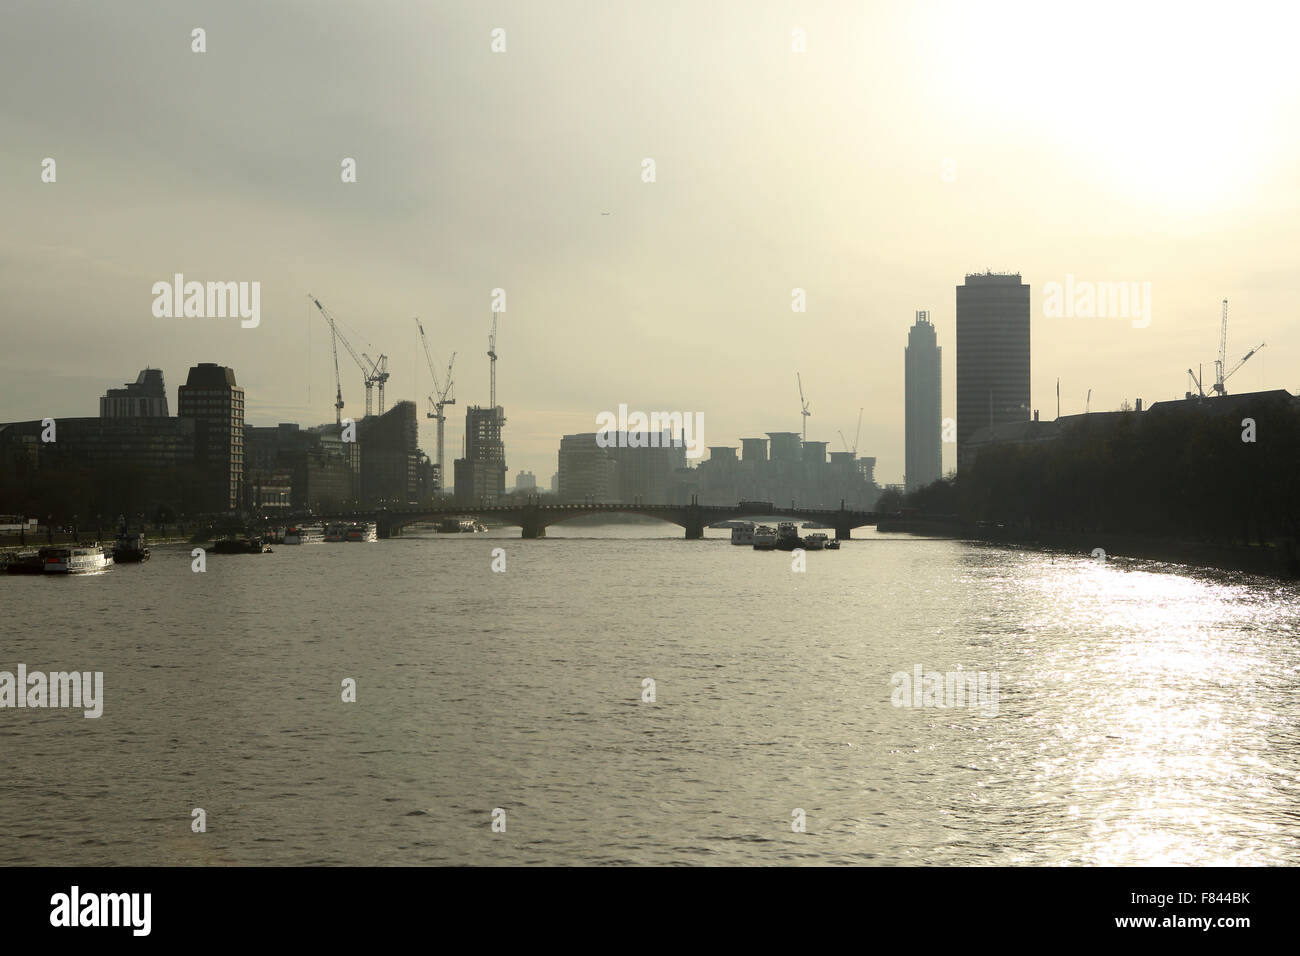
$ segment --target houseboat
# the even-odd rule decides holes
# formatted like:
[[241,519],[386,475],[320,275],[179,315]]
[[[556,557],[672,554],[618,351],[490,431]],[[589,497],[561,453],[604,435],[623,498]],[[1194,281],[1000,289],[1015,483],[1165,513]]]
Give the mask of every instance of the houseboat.
[[752,541],[754,550],[771,550],[775,547],[777,538],[777,533],[775,529],[765,525],[761,525],[754,530]]

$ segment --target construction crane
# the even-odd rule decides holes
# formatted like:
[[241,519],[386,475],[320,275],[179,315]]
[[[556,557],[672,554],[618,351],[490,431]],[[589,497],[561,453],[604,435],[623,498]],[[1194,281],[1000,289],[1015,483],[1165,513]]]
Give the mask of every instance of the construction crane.
[[366,415],[370,415],[370,386],[372,382],[378,385],[378,414],[383,415],[385,408],[385,384],[389,377],[388,367],[388,356],[381,354],[377,360],[371,360],[367,353],[362,353],[362,357],[370,366],[370,370],[367,374],[367,402]]
[[414,318],[419,329],[426,359],[433,385],[433,393],[428,397],[429,409],[425,417],[437,420],[437,463],[440,486],[445,488],[444,458],[445,406],[456,403],[455,397],[449,397],[453,388],[452,372],[456,353],[452,353],[446,372],[446,386],[439,385],[437,372],[427,342],[424,330],[418,318]]
[[368,418],[372,412],[372,388],[377,383],[380,388],[380,413],[383,414],[384,398],[384,386],[389,376],[387,369],[388,356],[381,354],[377,362],[360,356],[339,329],[337,319],[309,292],[307,297],[317,308],[327,322],[333,336],[336,371],[336,424],[341,424],[341,410],[343,406],[337,366],[337,342],[342,342],[347,352],[363,372],[366,394],[365,413]]
[[496,375],[495,368],[497,359],[496,346],[497,330],[499,313],[493,310],[492,317],[492,324],[489,339],[489,348],[487,354],[490,360],[490,406],[493,410],[498,428],[505,423],[505,417],[498,412],[495,394],[496,384]]
[[[1226,367],[1226,350],[1228,319],[1228,300],[1224,298],[1222,304],[1219,352],[1214,364],[1215,377],[1211,387],[1211,394],[1221,397],[1226,397],[1226,381],[1260,350],[1265,347],[1266,343],[1262,343],[1245,354],[1229,371]],[[1196,385],[1198,397],[1204,398],[1203,375],[1195,374],[1189,367],[1187,371],[1190,381]],[[1192,393],[1189,388],[1186,398],[1191,398]]]
[[1224,376],[1224,383],[1238,370],[1255,354],[1261,349],[1267,345],[1263,341],[1260,345],[1251,350],[1229,371]]
[[861,423],[863,410],[864,409],[860,408],[857,426],[857,430],[855,433],[855,440],[851,448],[848,443],[842,430],[838,430],[838,433],[841,438],[845,451],[849,451],[856,456],[860,434]]
[[807,423],[807,418],[811,415],[808,404],[804,396],[800,374],[796,372],[799,389],[801,404],[801,411],[803,427],[802,432],[802,440],[806,443],[807,439],[806,435]]
[[1215,382],[1212,388],[1215,395],[1226,396],[1225,379],[1226,342],[1228,317],[1228,301],[1225,297],[1222,301],[1221,333],[1218,357],[1215,363]]

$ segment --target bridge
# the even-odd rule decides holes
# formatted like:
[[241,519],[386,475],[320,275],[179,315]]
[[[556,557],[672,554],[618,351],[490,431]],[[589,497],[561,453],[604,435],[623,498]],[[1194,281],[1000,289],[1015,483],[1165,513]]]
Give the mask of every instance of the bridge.
[[600,514],[633,514],[655,518],[684,527],[686,540],[702,539],[707,525],[726,520],[774,516],[813,521],[834,529],[836,539],[851,539],[851,529],[877,523],[877,513],[845,509],[843,501],[839,509],[778,508],[767,502],[741,502],[734,506],[701,506],[694,495],[690,504],[674,505],[583,503],[544,504],[534,497],[521,503],[499,504],[458,504],[424,508],[392,509],[332,516],[317,516],[327,519],[333,517],[375,521],[380,538],[388,538],[400,533],[402,529],[413,524],[434,522],[451,517],[470,517],[521,527],[524,540],[544,537],[547,526],[577,517]]

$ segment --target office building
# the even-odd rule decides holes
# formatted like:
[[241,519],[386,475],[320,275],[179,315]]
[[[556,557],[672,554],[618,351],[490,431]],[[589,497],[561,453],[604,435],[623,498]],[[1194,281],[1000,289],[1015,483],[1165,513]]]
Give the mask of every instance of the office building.
[[242,500],[243,462],[244,390],[237,385],[233,369],[212,363],[201,363],[190,369],[186,383],[178,388],[178,417],[195,421],[195,463],[198,470],[199,510],[207,512],[226,512],[239,510]]
[[964,284],[956,287],[956,383],[958,466],[962,463],[965,444],[981,428],[1028,420],[1030,415],[1030,287],[1021,281],[1020,274],[987,273],[966,275]]
[[932,483],[942,477],[941,366],[941,349],[937,344],[936,330],[927,311],[918,311],[905,348],[905,489],[910,492]]

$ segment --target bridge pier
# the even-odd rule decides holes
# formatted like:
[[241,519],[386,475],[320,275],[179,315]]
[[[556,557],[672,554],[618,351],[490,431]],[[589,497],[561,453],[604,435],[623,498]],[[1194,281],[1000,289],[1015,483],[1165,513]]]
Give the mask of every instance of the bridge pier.
[[534,503],[523,507],[521,517],[522,539],[538,539],[546,536],[546,526],[541,522],[540,507]]
[[685,540],[701,540],[704,536],[704,520],[701,515],[696,496],[692,496],[692,503],[685,508]]
[[842,498],[835,520],[835,536],[836,540],[851,540],[851,526],[848,521],[848,516],[845,507],[845,502]]

